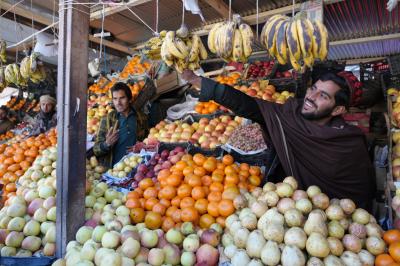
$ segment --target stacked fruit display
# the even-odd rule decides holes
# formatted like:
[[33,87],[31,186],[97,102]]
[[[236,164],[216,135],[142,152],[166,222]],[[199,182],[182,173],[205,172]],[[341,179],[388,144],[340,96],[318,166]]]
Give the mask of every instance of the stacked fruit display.
[[258,98],[262,98],[264,100],[273,102],[281,104],[284,104],[290,97],[294,97],[294,93],[291,93],[288,91],[277,92],[274,85],[268,85],[268,81],[255,81],[250,84],[250,86],[245,85],[234,87],[236,88],[250,96]]
[[10,131],[7,131],[7,132],[0,135],[0,141],[8,140],[9,139],[14,137],[14,133]]
[[212,228],[196,234],[193,224],[189,223],[184,223],[180,229],[171,229],[164,233],[162,230],[152,230],[145,227],[143,223],[135,226],[127,225],[121,228],[110,228],[100,225],[93,228],[86,226],[81,227],[76,234],[76,240],[68,243],[65,259],[58,259],[53,265],[121,265],[152,265],[156,266],[167,265],[181,265],[186,266],[197,265],[217,265],[219,257],[219,253],[216,247],[219,243],[221,230],[218,232]]
[[281,184],[266,183],[263,188],[256,188],[251,194],[246,193],[234,199],[235,207],[241,209],[226,219],[226,232],[222,238],[224,253],[229,259],[232,265],[280,265],[285,266],[306,265],[374,265],[375,257],[385,252],[386,248],[385,242],[382,238],[383,232],[373,217],[365,210],[357,207],[351,199],[330,199],[317,186],[311,186],[305,191],[297,189],[297,181],[292,177],[287,177]]
[[394,101],[392,101],[392,107],[391,120],[391,124],[397,128],[400,128],[400,97],[398,97],[398,90],[393,88],[388,90],[388,95],[390,95]]
[[247,71],[246,79],[254,79],[267,77],[271,75],[275,63],[274,61],[270,61],[260,62],[262,61],[257,61],[255,62],[250,64]]
[[397,265],[400,263],[400,258],[399,254],[400,248],[400,231],[397,229],[387,230],[383,235],[383,238],[386,243],[388,247],[387,253],[381,254],[377,256],[375,260],[375,264],[376,266]]
[[200,68],[200,60],[205,60],[208,56],[207,51],[202,42],[199,36],[195,34],[189,36],[187,31],[168,31],[162,43],[160,50],[161,57],[164,62],[169,66],[173,66],[179,73],[182,73],[184,69],[196,70],[196,69]]
[[144,141],[145,143],[157,141],[166,142],[190,142],[203,148],[208,149],[215,149],[219,144],[224,144],[237,126],[242,123],[242,118],[238,117],[233,118],[227,115],[223,115],[210,120],[207,118],[202,118],[197,122],[190,124],[180,121],[180,120],[169,123],[162,121],[150,130],[149,136]]
[[136,189],[138,186],[139,182],[146,178],[151,178],[154,183],[158,182],[157,181],[157,176],[159,172],[163,169],[168,169],[177,162],[181,160],[182,156],[186,153],[183,147],[177,146],[172,151],[164,150],[159,154],[155,154],[147,163],[143,163],[138,166],[137,171],[134,176],[134,180],[131,185],[131,188]]
[[195,107],[195,112],[199,114],[212,114],[216,112],[217,110],[222,109],[219,107],[221,107],[220,105],[213,101],[208,101],[210,102],[198,102]]
[[252,53],[252,45],[254,37],[253,31],[249,25],[244,23],[239,23],[235,21],[228,21],[224,22],[218,23],[210,30],[208,37],[208,47],[210,51],[214,53],[228,62],[247,62],[248,58]]
[[4,144],[0,145],[0,181],[4,186],[2,198],[3,202],[13,195],[15,195],[16,189],[16,182],[25,172],[31,165],[32,163],[41,152],[48,147],[56,144],[56,134],[54,128],[46,134],[41,134],[36,137],[32,137],[9,145]]
[[104,166],[100,165],[96,157],[94,156],[93,155],[90,159],[86,160],[86,176],[87,180],[89,183],[93,183],[95,179],[97,181],[106,170]]
[[142,162],[142,157],[137,155],[132,155],[134,156],[126,156],[119,162],[114,165],[113,168],[108,170],[107,173],[114,177],[120,178],[124,178],[128,176],[132,171],[134,169]]
[[108,92],[108,87],[106,86],[110,81],[106,78],[102,76],[97,80],[98,81],[90,86],[89,85],[88,91],[95,94],[103,94]]
[[6,206],[0,210],[0,226],[1,242],[4,246],[1,249],[1,256],[23,256],[28,257],[35,253],[42,253],[46,256],[53,256],[55,252],[56,228],[55,230],[56,210],[55,204],[56,186],[56,172],[57,148],[51,147],[43,151],[42,155],[38,156],[31,167],[20,178],[18,182],[20,186],[17,191],[17,194],[6,201]]
[[[161,228],[166,231],[185,222],[191,222],[203,228],[208,228],[216,222],[223,226],[226,217],[235,211],[233,200],[239,193],[240,188],[252,190],[261,183],[261,172],[259,167],[234,163],[232,156],[226,154],[221,160],[213,157],[206,157],[201,154],[190,155],[190,154],[176,155],[168,161],[164,151],[160,156],[165,159],[164,163],[158,168],[157,181],[149,177],[143,179],[138,183],[138,187],[127,195],[126,207],[131,209],[130,215],[133,223],[140,223],[144,222],[147,228],[152,229]],[[172,167],[170,161],[174,161]],[[181,159],[176,162],[180,155]]]
[[392,148],[392,173],[394,181],[396,181],[400,180],[400,132],[398,131],[392,133],[392,140],[394,144]]
[[127,63],[124,68],[121,72],[119,76],[119,78],[123,79],[128,78],[129,75],[139,75],[143,74],[150,69],[151,64],[150,63],[146,61],[142,63],[141,62],[141,57],[137,55],[135,56],[133,56]]
[[241,75],[239,72],[233,72],[226,74],[222,75],[218,75],[215,79],[215,81],[217,81],[219,83],[228,85],[233,86],[237,84],[239,79],[240,79]]
[[293,19],[283,15],[275,15],[269,18],[262,30],[260,39],[267,49],[270,55],[277,59],[280,64],[284,65],[290,62],[293,68],[298,72],[301,68],[301,60],[305,66],[310,67],[314,64],[314,60],[317,59],[323,60],[327,57],[329,40],[328,42],[328,34],[326,29],[322,22],[316,20],[312,21],[303,16],[303,14],[298,13]]

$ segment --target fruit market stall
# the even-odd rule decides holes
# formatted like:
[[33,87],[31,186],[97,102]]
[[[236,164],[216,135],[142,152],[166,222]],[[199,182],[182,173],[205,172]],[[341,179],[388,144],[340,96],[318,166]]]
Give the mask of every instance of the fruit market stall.
[[[362,20],[355,20],[351,14],[354,6],[368,5],[367,0],[323,2],[319,7],[326,13],[322,19],[308,17],[302,4],[290,1],[257,1],[256,13],[240,1],[198,1],[207,23],[203,24],[197,15],[182,16],[181,28],[173,19],[183,6],[180,1],[134,1],[88,6],[66,1],[54,6],[52,20],[40,11],[32,18],[54,30],[54,23],[58,23],[57,40],[59,55],[57,97],[58,101],[58,127],[42,134],[29,137],[29,127],[26,122],[0,136],[0,177],[2,192],[0,215],[0,264],[11,265],[38,263],[59,265],[388,265],[399,263],[400,227],[398,218],[391,224],[392,213],[368,212],[349,199],[330,198],[316,185],[301,190],[294,177],[288,176],[282,182],[272,183],[268,178],[274,159],[272,147],[267,145],[260,125],[242,117],[214,101],[199,102],[199,88],[184,83],[180,78],[183,71],[189,69],[258,99],[282,105],[293,98],[302,98],[317,72],[322,69],[339,73],[350,87],[352,108],[345,118],[350,124],[358,126],[374,140],[380,138],[387,143],[386,135],[374,132],[374,113],[384,113],[380,106],[387,103],[389,123],[389,173],[384,175],[385,199],[396,217],[400,207],[400,193],[395,191],[400,175],[398,157],[398,89],[393,58],[388,66],[382,57],[378,63],[359,64],[360,74],[345,70],[346,63],[334,61],[354,59],[341,50],[349,46],[379,40],[357,40],[354,35],[369,39]],[[114,110],[111,89],[116,82],[127,83],[134,98],[135,108],[146,110],[151,125],[147,137],[109,169],[101,165],[98,158],[87,152],[93,145],[102,118]],[[0,88],[13,84],[29,92],[29,86],[45,81],[47,74],[37,53],[17,58],[17,64],[5,56],[5,45],[0,42],[0,84]],[[102,49],[106,46],[114,55],[131,54],[127,63],[122,69],[96,76],[93,83],[87,86],[88,48],[95,43],[99,43],[100,61],[106,54]],[[40,110],[37,97],[46,90],[11,98],[6,104],[13,111],[32,116]],[[381,42],[391,42],[396,34],[395,23],[385,27],[372,25],[375,34],[384,35]],[[29,8],[20,3],[12,5],[6,1],[0,7],[23,17]],[[398,51],[395,45],[388,45],[392,50],[354,58],[366,57],[371,61]],[[32,1],[30,13],[45,8],[40,1]],[[166,102],[157,116],[153,115],[156,104],[165,97]],[[386,12],[382,1],[376,1],[377,9]],[[219,70],[215,72],[208,62],[217,63]],[[155,19],[155,30],[147,19]],[[381,16],[371,11],[377,22]],[[101,27],[101,34],[91,30]],[[339,11],[344,22],[336,18]],[[359,25],[358,29],[351,29],[350,25]]]

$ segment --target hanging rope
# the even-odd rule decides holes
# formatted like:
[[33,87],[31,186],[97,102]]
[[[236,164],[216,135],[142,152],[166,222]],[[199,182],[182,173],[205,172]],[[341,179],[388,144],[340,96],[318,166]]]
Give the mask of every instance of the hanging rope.
[[258,41],[259,39],[259,2],[260,1],[256,0],[256,37]]
[[294,18],[295,8],[295,0],[293,0],[292,3],[292,18]]
[[184,23],[185,17],[185,0],[183,0],[182,3],[182,20],[181,25],[185,24]]
[[231,0],[229,0],[229,9],[228,20],[231,21]]
[[155,34],[157,34],[157,32],[156,32],[138,15],[128,7],[126,8],[136,17],[148,28]]
[[18,2],[13,5],[7,10],[2,14],[1,15],[0,17],[2,17],[13,9],[18,5],[24,1],[25,0],[22,0]]
[[103,5],[102,12],[102,18],[101,31],[100,42],[100,46],[99,53],[100,51],[99,59],[103,58],[102,57],[102,47],[103,43],[104,29],[105,12],[105,5]]
[[[32,0],[30,2],[30,6],[32,14],[31,19],[31,23],[32,35],[34,32],[34,24],[33,9]],[[32,38],[32,48],[34,47],[35,43],[35,38]]]
[[155,26],[157,35],[159,32],[159,0],[156,0],[156,24]]

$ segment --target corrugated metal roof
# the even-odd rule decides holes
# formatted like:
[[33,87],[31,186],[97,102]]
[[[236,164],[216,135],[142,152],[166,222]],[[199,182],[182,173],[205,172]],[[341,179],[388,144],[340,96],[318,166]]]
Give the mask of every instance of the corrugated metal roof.
[[386,56],[400,53],[400,39],[393,39],[395,40],[373,41],[365,43],[353,44],[347,44],[332,46],[329,49],[329,53],[327,58],[335,60],[342,59],[353,59],[362,58],[375,57]]
[[386,4],[387,0],[347,0],[324,6],[324,22],[328,30],[330,39],[332,41],[357,38],[363,37],[380,35],[400,32],[400,9],[399,5],[390,13],[386,8]]

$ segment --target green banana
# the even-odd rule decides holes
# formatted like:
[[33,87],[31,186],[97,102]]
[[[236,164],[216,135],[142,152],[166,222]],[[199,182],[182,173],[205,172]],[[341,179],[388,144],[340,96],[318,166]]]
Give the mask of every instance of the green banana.
[[0,40],[0,60],[2,63],[6,63],[6,42],[4,40]]

